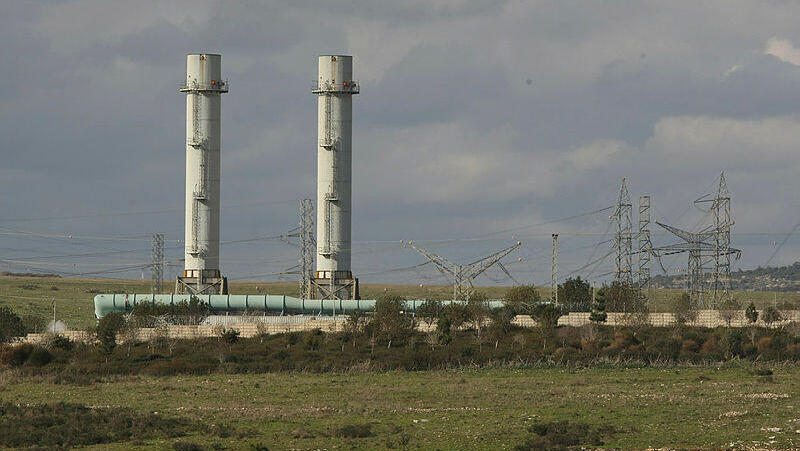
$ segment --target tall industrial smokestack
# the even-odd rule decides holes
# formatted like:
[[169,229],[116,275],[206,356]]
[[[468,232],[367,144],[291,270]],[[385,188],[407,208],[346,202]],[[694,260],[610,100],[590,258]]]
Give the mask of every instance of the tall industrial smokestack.
[[220,139],[221,93],[228,93],[228,87],[221,74],[221,54],[187,54],[186,81],[180,91],[186,94],[186,158],[185,213],[185,268],[182,277],[178,276],[177,291],[201,294],[227,294],[227,280],[220,274],[219,264],[220,220]]
[[352,95],[359,93],[359,86],[352,76],[352,56],[324,55],[318,57],[318,77],[312,92],[318,95],[318,134],[317,227],[317,268],[312,281],[317,296],[329,299],[353,299],[358,297],[358,281],[353,276],[351,270],[351,209],[352,163],[351,143],[352,133]]

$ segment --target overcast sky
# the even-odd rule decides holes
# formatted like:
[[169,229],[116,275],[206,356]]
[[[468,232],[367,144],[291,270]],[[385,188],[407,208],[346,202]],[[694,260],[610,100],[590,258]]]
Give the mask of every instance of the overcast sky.
[[[398,242],[409,238],[457,260],[470,260],[522,240],[525,246],[507,261],[519,281],[549,282],[550,232],[560,232],[562,276],[609,252],[608,211],[540,226],[542,222],[590,212],[613,204],[621,178],[627,177],[634,206],[640,194],[652,194],[653,218],[690,229],[701,224],[703,213],[690,205],[725,170],[733,200],[734,244],[744,251],[735,268],[762,266],[798,222],[800,125],[800,3],[793,1],[389,1],[356,0],[346,2],[128,1],[90,0],[38,2],[4,1],[0,24],[0,253],[7,268],[89,273],[148,263],[150,233],[166,233],[170,261],[182,258],[185,98],[176,90],[185,73],[186,52],[220,52],[231,92],[223,96],[222,153],[222,241],[272,236],[296,226],[298,201],[316,193],[316,101],[310,91],[318,54],[352,54],[362,93],[354,98],[353,160],[354,269],[364,282],[442,283],[432,268],[386,272],[424,261]],[[268,278],[297,262],[295,249],[274,239],[222,245],[222,270],[231,278]],[[790,239],[772,260],[772,265],[797,261],[800,240]],[[596,279],[612,269],[610,260],[581,272]],[[663,262],[672,272],[686,266],[684,257]],[[509,283],[496,270],[480,283]],[[653,228],[655,245],[675,241]],[[110,275],[139,276],[139,269]]]

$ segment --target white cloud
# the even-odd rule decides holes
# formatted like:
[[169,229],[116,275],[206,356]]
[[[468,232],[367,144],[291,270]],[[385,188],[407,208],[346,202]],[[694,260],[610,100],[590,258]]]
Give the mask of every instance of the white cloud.
[[785,62],[792,64],[796,66],[800,66],[800,49],[796,48],[790,40],[773,37],[767,41],[764,52],[766,54],[771,55]]
[[586,145],[582,146],[571,151],[566,155],[566,160],[570,163],[577,169],[587,171],[608,165],[615,156],[620,153],[631,150],[630,146],[626,142],[615,140],[599,140]]
[[646,144],[644,150],[650,155],[665,159],[673,166],[687,167],[687,165],[720,166],[731,168],[765,169],[793,167],[797,166],[797,150],[800,146],[800,116],[784,116],[750,120],[723,117],[701,116],[674,116],[660,119],[654,127],[653,135]]

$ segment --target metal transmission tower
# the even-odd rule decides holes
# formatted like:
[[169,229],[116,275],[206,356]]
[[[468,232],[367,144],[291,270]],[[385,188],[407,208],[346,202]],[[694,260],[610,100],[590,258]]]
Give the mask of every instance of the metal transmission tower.
[[[704,296],[705,290],[703,283],[705,262],[711,257],[715,257],[718,252],[715,240],[716,231],[707,230],[696,233],[685,231],[656,221],[657,224],[683,240],[685,242],[653,248],[653,254],[659,257],[685,252],[689,254],[687,272],[687,288],[692,298],[698,301],[698,305],[702,307],[708,307]],[[740,256],[741,250],[727,247],[726,254],[729,261],[731,253]],[[716,307],[717,297],[712,301],[712,307]]]
[[638,245],[638,264],[637,287],[641,296],[649,301],[650,297],[651,259],[652,249],[652,245],[650,233],[651,215],[650,211],[651,205],[651,199],[649,195],[643,195],[639,197],[639,228],[637,237]]
[[687,280],[687,289],[692,299],[697,300],[699,306],[704,306],[703,267],[703,255],[713,251],[713,245],[707,242],[713,234],[709,232],[694,233],[661,223],[656,221],[657,224],[677,237],[683,240],[683,242],[659,247],[653,249],[654,254],[659,257],[686,252],[688,253]]
[[728,190],[724,172],[721,172],[718,182],[718,189],[713,198],[706,194],[695,201],[696,205],[711,203],[709,210],[713,217],[712,237],[714,248],[713,258],[714,264],[714,270],[712,282],[713,300],[716,305],[730,290],[730,266],[731,254],[735,254],[739,259],[740,251],[731,252],[730,243],[731,227],[734,223],[731,216],[730,205],[731,196]]
[[632,228],[631,215],[632,205],[625,178],[622,180],[615,211],[613,218],[616,225],[615,242],[616,255],[615,268],[615,280],[625,283],[632,286],[633,279],[632,268],[632,259],[631,255],[632,247]]
[[316,243],[314,237],[314,219],[313,221],[314,209],[312,199],[302,199],[300,207],[300,229],[299,233],[300,243],[300,293],[301,299],[311,299],[313,294],[311,281],[314,268],[314,255],[316,248]]
[[468,301],[474,292],[474,279],[514,250],[521,246],[521,242],[518,242],[514,245],[468,264],[456,264],[436,254],[416,246],[411,241],[406,244],[427,258],[434,264],[441,273],[453,279],[453,300],[461,300]]
[[551,300],[554,304],[558,302],[558,234],[552,234],[552,253],[551,276]]
[[151,276],[151,293],[156,294],[161,293],[163,289],[164,259],[164,235],[160,233],[154,233],[152,236],[152,253]]

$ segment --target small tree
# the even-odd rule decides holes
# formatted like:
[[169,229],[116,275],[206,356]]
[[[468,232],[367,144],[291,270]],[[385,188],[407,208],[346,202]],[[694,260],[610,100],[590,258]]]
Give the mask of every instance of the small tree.
[[731,323],[735,320],[739,318],[740,314],[741,305],[735,298],[731,297],[726,297],[718,306],[718,310],[720,318],[725,322],[728,327],[730,327]]
[[610,285],[601,287],[598,291],[597,296],[604,299],[607,311],[615,312],[634,313],[638,313],[645,310],[644,301],[639,295],[638,290],[634,287],[624,282],[619,281],[615,281]]
[[550,303],[541,303],[533,306],[531,313],[532,318],[536,320],[538,325],[543,328],[551,329],[557,327],[558,319],[566,313],[564,307],[562,306]]
[[416,315],[422,319],[428,324],[433,324],[440,318],[443,313],[444,308],[441,302],[442,301],[428,300],[418,307],[416,311]]
[[604,323],[607,319],[606,307],[605,302],[605,297],[596,297],[594,302],[592,305],[592,311],[589,318],[591,322],[596,323]]
[[671,301],[670,309],[674,316],[676,324],[680,326],[696,321],[698,316],[698,308],[697,301],[691,297],[688,293],[682,293],[679,297]]
[[405,302],[401,297],[394,295],[384,295],[376,301],[372,321],[372,326],[373,332],[376,338],[383,339],[388,341],[387,347],[391,347],[392,342],[406,337],[411,333],[413,326],[413,321],[409,315],[405,314],[403,310]]
[[21,319],[8,307],[0,307],[0,343],[7,342],[16,337],[20,337],[25,335],[25,327]]
[[96,334],[100,345],[100,347],[104,354],[109,355],[113,352],[117,345],[116,338],[117,333],[121,331],[125,326],[126,321],[124,316],[120,313],[113,312],[103,316],[98,322]]
[[507,291],[504,297],[504,302],[506,307],[515,314],[530,314],[533,306],[542,301],[538,288],[532,285],[522,285],[513,287]]
[[767,326],[771,326],[773,323],[781,321],[783,318],[779,310],[773,306],[767,306],[763,311],[761,316],[763,321]]
[[26,333],[39,333],[45,330],[47,322],[43,317],[35,314],[28,315],[24,315],[20,318],[25,329]]
[[481,332],[484,324],[489,314],[486,304],[486,296],[481,293],[475,293],[470,299],[466,306],[467,311],[476,331],[476,337],[480,350],[482,347]]
[[589,311],[592,307],[591,303],[592,295],[592,288],[588,281],[583,280],[579,277],[569,278],[562,283],[558,288],[559,291],[558,296],[559,302],[563,304],[571,311]]
[[754,324],[758,321],[759,314],[754,303],[751,300],[751,302],[748,306],[745,311],[745,316],[748,321],[752,324]]

